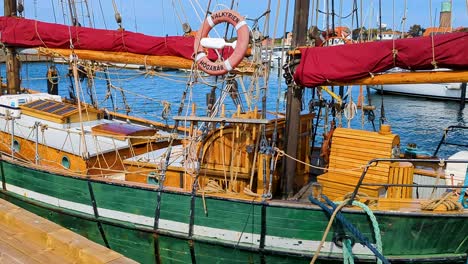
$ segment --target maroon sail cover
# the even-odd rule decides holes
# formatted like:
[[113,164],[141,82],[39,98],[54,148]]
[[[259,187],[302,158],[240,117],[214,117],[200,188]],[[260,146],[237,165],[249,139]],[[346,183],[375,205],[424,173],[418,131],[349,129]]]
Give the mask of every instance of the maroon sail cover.
[[468,69],[468,32],[459,32],[427,37],[422,37],[383,41],[327,47],[300,48],[302,56],[298,67],[294,75],[295,82],[301,86],[312,87],[326,84],[330,81],[341,82],[349,82],[360,78],[369,77],[374,74],[383,72],[395,67],[411,70],[429,70],[434,69],[433,61],[435,61],[438,68],[447,68],[455,70]]
[[[178,36],[158,37],[145,35],[124,30],[111,30],[97,29],[56,24],[21,18],[11,17],[0,17],[0,30],[1,36],[0,41],[8,45],[27,48],[40,47],[69,49],[72,43],[74,49],[82,49],[98,51],[129,52],[143,55],[172,56],[182,57],[187,59],[191,59],[194,52],[194,38]],[[212,52],[209,53],[210,59],[215,59],[216,55]],[[227,51],[224,55],[228,56],[231,52]]]

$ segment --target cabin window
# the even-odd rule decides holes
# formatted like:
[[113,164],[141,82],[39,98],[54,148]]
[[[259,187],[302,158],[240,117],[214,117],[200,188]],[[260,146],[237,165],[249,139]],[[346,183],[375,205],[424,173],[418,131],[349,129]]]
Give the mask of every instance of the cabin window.
[[150,172],[147,176],[147,183],[150,184],[155,185],[159,185],[159,179],[156,172],[152,171],[154,172]]
[[69,158],[67,156],[63,156],[62,159],[61,163],[64,168],[69,169],[70,169],[71,164]]
[[13,141],[13,147],[12,145],[14,152],[20,152],[20,144],[15,138]]

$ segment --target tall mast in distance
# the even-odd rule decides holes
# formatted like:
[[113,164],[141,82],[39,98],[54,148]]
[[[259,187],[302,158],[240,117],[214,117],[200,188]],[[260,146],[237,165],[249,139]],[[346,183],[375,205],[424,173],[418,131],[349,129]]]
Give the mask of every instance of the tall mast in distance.
[[[6,66],[7,88],[6,90],[2,89],[2,94],[16,94],[20,93],[20,89],[19,66],[19,62],[17,54],[15,47],[6,46]],[[16,0],[4,0],[4,16],[9,17],[13,16],[16,17],[17,15],[17,4]]]

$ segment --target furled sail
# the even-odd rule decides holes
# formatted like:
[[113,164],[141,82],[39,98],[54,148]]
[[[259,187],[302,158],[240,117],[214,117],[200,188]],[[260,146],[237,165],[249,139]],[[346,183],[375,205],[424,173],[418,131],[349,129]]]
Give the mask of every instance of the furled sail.
[[367,77],[371,77],[375,74],[384,72],[395,67],[411,70],[431,70],[436,68],[446,68],[454,70],[468,70],[468,32],[458,32],[428,37],[420,37],[395,40],[381,41],[326,47],[301,48],[301,59],[294,75],[295,83],[307,87],[313,87],[330,83],[344,83]]
[[191,59],[193,52],[193,45],[194,39],[190,37],[170,36],[172,37],[157,37],[121,30],[108,30],[62,25],[21,18],[7,17],[0,17],[0,23],[1,41],[8,45],[27,48],[40,47],[69,49],[72,44],[74,49],[82,49],[100,51],[128,52],[145,55],[176,56]]
[[[30,48],[42,47],[50,49],[71,49],[98,51],[117,52],[121,52],[152,56],[170,56],[184,58],[191,61],[193,57],[194,49],[194,37],[175,36],[159,37],[145,35],[124,30],[109,30],[63,25],[15,17],[0,17],[0,30],[1,36],[0,41],[5,44],[17,47]],[[226,46],[227,51],[223,52],[224,56],[229,56],[233,49]],[[210,59],[216,59],[217,55],[213,52],[209,52]]]

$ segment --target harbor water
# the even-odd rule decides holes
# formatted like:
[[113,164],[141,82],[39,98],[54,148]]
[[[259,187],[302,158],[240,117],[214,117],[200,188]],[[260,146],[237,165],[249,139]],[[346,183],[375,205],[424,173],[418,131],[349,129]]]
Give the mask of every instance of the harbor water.
[[[212,87],[205,84],[214,84],[216,80],[214,77],[199,76],[198,81],[202,83],[187,88],[189,73],[181,71],[167,71],[163,72],[117,68],[107,68],[107,74],[101,66],[93,77],[95,81],[93,86],[89,86],[86,77],[79,83],[86,99],[91,93],[96,98],[95,102],[101,107],[137,116],[150,119],[155,121],[171,123],[171,117],[177,115],[183,93],[188,91],[181,116],[191,112],[191,103],[197,103],[197,115],[206,114],[206,107],[207,95],[212,91]],[[381,121],[391,125],[392,131],[400,136],[402,150],[410,143],[417,143],[418,150],[429,154],[433,153],[442,137],[445,128],[454,125],[466,125],[465,117],[468,113],[467,109],[461,109],[459,102],[390,95],[381,96],[372,90],[368,96],[364,87],[365,104],[370,102],[376,107],[374,125],[378,129]],[[42,92],[47,92],[46,75],[50,63],[39,62],[37,63],[23,63],[21,73],[22,87],[28,88]],[[285,96],[286,86],[284,81],[277,73],[277,69],[272,69],[268,83],[268,90],[267,111],[273,111],[277,110],[284,112],[285,108]],[[69,89],[72,79],[68,75],[68,65],[56,64],[59,74],[59,94],[65,97],[69,97]],[[238,87],[239,93],[247,92],[254,89],[252,102],[261,102],[263,80],[258,87],[249,87],[250,77],[244,77]],[[357,110],[355,117],[350,121],[351,128],[373,130],[373,126],[367,115],[363,116],[362,110]],[[467,143],[468,131],[457,131],[449,134],[447,142],[462,144]],[[303,111],[307,112],[311,110],[310,101],[317,95],[310,89],[305,89],[303,99]],[[438,156],[446,158],[464,147],[444,146],[440,149]],[[351,96],[353,101],[357,102],[360,91],[359,86],[353,86],[346,102]],[[231,99],[227,98],[225,102],[229,111],[227,115],[232,114],[235,108]],[[335,120],[344,127],[348,126],[345,116]],[[220,83],[215,90],[217,96],[222,92]],[[0,69],[1,76],[5,77],[5,69],[3,64]],[[345,95],[347,91],[351,87],[345,87]],[[329,99],[329,94],[323,97]],[[92,103],[87,99],[87,103]],[[125,90],[125,96],[122,95]]]

